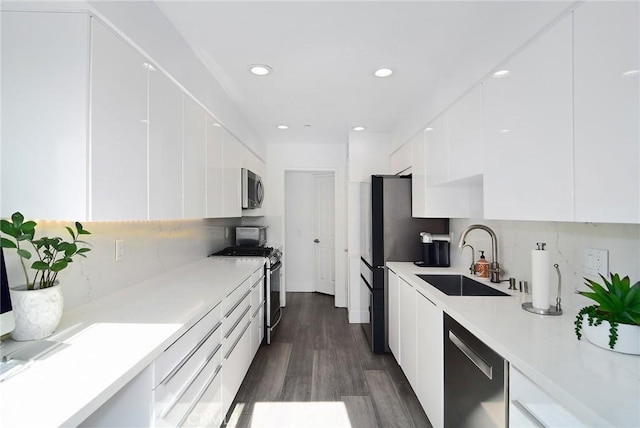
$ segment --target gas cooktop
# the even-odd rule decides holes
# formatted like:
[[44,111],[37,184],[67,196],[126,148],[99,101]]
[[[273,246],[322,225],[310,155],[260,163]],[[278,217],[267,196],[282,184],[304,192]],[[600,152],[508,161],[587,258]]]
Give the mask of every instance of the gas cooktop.
[[241,256],[268,257],[274,253],[274,247],[261,247],[239,246],[235,246],[233,247],[228,247],[216,253],[212,254],[212,256]]

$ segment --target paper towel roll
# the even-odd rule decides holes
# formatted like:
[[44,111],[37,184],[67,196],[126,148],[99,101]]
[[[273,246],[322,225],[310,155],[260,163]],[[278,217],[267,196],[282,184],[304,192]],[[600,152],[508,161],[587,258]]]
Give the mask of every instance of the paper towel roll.
[[532,251],[531,257],[532,263],[532,303],[535,308],[542,309],[549,309],[550,303],[551,275],[551,268],[550,253],[544,250],[536,249]]

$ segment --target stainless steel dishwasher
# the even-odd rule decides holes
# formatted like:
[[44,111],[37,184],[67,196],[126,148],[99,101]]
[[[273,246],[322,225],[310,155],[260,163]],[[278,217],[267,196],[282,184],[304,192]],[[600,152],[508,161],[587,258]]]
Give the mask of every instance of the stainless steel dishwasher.
[[445,409],[444,422],[445,427],[506,427],[508,419],[508,362],[449,316],[445,312],[444,317],[444,405]]

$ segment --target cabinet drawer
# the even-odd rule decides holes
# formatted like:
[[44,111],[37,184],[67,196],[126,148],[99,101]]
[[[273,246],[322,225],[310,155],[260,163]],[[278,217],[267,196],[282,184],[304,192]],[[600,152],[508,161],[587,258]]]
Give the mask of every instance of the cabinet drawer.
[[222,345],[223,357],[224,359],[237,342],[239,337],[243,332],[250,321],[250,307],[247,302],[238,319],[234,321],[227,332],[222,339]]
[[154,401],[157,412],[162,413],[166,407],[172,405],[185,390],[203,368],[205,365],[212,364],[218,365],[221,361],[221,325],[219,322],[214,329],[207,334],[201,343],[194,348],[193,352],[167,375],[154,390]]
[[224,414],[228,411],[239,388],[243,380],[251,362],[250,351],[250,344],[249,321],[243,329],[240,336],[234,346],[233,343],[227,354],[223,355],[222,384],[222,407]]
[[536,384],[511,365],[510,374],[509,407],[509,426],[514,427],[569,426],[585,426],[585,424],[577,418]]
[[257,282],[262,280],[264,277],[264,267],[260,267],[260,268],[253,273],[252,272],[251,279],[251,286],[255,286]]
[[208,363],[193,381],[188,386],[180,396],[172,405],[166,407],[163,411],[159,413],[160,418],[164,423],[168,423],[172,426],[181,426],[186,420],[189,414],[197,404],[213,380],[220,375],[221,365],[218,359],[214,358]]
[[252,287],[251,292],[251,306],[252,310],[251,311],[253,317],[256,312],[262,306],[264,298],[264,285],[262,279]]
[[155,387],[162,381],[177,367],[186,360],[189,355],[210,332],[215,329],[216,325],[221,322],[222,317],[220,304],[218,304],[172,344],[154,361],[153,368],[153,383]]
[[243,317],[244,313],[248,308],[250,312],[250,291],[248,290],[245,294],[243,298],[227,316],[223,320],[223,336],[227,337],[232,330],[234,330],[239,319]]
[[206,388],[202,395],[195,405],[186,417],[182,426],[189,427],[220,427],[223,421],[225,415],[222,411],[222,405],[221,398],[222,394],[221,381],[221,372],[219,371]]
[[249,277],[244,281],[224,298],[222,302],[222,313],[224,317],[228,317],[233,310],[237,307],[244,298],[246,293],[250,290],[251,283],[251,279]]

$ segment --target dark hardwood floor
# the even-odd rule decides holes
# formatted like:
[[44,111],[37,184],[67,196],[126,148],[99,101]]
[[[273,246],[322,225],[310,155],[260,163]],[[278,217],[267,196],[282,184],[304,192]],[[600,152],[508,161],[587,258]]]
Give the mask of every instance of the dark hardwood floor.
[[346,309],[333,307],[334,297],[315,293],[288,293],[284,315],[271,344],[261,346],[244,380],[228,414],[226,427],[343,427],[362,428],[411,427],[419,428],[431,426],[412,389],[393,356],[372,354],[360,324],[349,324]]

